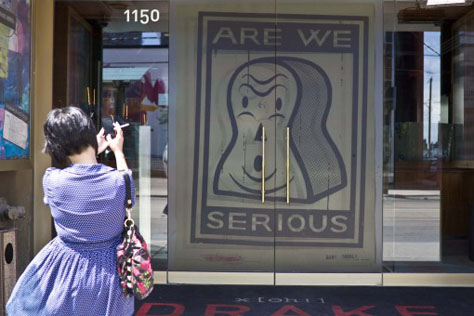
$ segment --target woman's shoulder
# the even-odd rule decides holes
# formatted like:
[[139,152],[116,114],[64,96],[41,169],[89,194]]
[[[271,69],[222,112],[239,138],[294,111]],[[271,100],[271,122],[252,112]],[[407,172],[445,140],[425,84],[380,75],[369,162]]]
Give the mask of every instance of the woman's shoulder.
[[62,170],[61,169],[54,167],[50,167],[45,170],[45,174],[49,174],[53,172],[57,172],[58,170]]
[[101,189],[106,188],[108,190],[125,186],[124,178],[122,173],[114,168],[101,164],[88,165],[84,164],[72,164],[67,167],[62,169],[53,167],[47,168],[43,177],[43,185],[45,189],[47,188],[52,191],[74,190],[78,186],[82,187],[97,188],[98,185]]
[[101,163],[95,164],[71,164],[64,168],[57,168],[53,167],[47,168],[45,174],[55,173],[81,174],[107,173],[114,172],[117,170]]
[[61,169],[54,167],[50,167],[46,169],[44,174],[43,177],[43,182],[47,181],[47,179],[51,178],[53,176],[59,172],[60,172]]
[[47,179],[64,180],[71,178],[75,179],[80,178],[84,180],[89,178],[92,179],[99,177],[108,176],[117,177],[121,174],[115,169],[106,165],[100,163],[98,164],[72,164],[64,168],[49,167],[45,171],[43,178],[45,180]]
[[69,178],[77,179],[79,178],[83,180],[90,179],[95,179],[98,177],[102,178],[104,177],[111,177],[116,179],[116,181],[122,182],[125,173],[133,179],[132,171],[129,169],[121,171],[106,165],[99,163],[97,164],[72,164],[67,167],[62,169],[53,167],[47,168],[44,175],[43,179],[48,179],[65,180]]

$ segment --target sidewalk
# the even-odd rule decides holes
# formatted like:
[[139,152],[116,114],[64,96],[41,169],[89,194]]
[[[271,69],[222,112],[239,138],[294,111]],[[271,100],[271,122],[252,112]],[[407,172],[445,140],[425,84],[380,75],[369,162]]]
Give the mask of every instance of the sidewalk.
[[241,316],[288,316],[292,315],[305,316],[322,315],[333,316],[347,316],[358,315],[362,316],[379,315],[383,316],[440,315],[453,316],[474,315],[474,288],[431,288],[409,287],[400,288],[390,287],[332,287],[242,286],[207,286],[185,285],[158,285],[146,300],[135,302],[136,316],[153,315],[182,316]]

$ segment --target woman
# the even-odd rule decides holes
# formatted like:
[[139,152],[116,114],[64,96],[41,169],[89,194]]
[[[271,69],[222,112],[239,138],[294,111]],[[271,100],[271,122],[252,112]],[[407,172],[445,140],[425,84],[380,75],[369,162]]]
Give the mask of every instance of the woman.
[[[44,125],[45,143],[44,151],[49,154],[56,163],[69,166],[62,168],[48,168],[43,178],[44,200],[50,207],[58,236],[48,243],[36,256],[19,279],[6,306],[7,313],[12,316],[31,315],[132,315],[134,308],[133,298],[126,298],[121,292],[116,265],[116,247],[119,243],[125,214],[125,182],[121,171],[127,172],[131,176],[123,152],[123,134],[119,124],[114,123],[115,137],[105,136],[103,128],[96,136],[96,129],[89,117],[79,108],[68,107],[51,111]],[[118,171],[97,162],[96,156],[108,147],[114,152]],[[134,195],[134,188],[132,179],[132,198]]]

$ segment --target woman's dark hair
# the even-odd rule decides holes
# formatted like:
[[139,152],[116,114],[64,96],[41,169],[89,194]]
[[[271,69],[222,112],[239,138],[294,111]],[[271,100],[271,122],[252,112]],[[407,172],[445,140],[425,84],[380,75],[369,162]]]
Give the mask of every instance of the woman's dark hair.
[[63,108],[55,109],[50,112],[43,127],[45,138],[45,145],[43,151],[49,154],[53,160],[53,165],[65,167],[70,163],[68,156],[80,153],[91,145],[97,153],[98,149],[98,145],[96,135],[96,129],[91,119],[79,108],[70,106]]

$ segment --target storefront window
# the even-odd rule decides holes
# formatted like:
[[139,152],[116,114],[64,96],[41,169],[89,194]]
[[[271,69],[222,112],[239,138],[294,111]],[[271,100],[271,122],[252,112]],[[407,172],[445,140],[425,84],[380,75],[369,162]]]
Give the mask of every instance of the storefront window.
[[30,1],[24,0],[16,1],[1,1],[0,6],[0,161],[7,160],[26,160],[30,158],[30,117],[31,113],[30,98],[31,36]]
[[[138,189],[134,217],[149,244],[156,271],[263,272],[269,284],[278,280],[278,274],[332,272],[474,272],[474,250],[468,247],[474,244],[474,201],[469,190],[474,184],[474,152],[472,146],[471,63],[473,16],[466,6],[428,8],[421,1],[343,0],[247,0],[243,1],[174,0],[164,1],[56,1],[56,39],[69,39],[55,46],[55,104],[75,104],[86,110],[99,126],[109,129],[115,120],[125,125],[125,152]],[[160,13],[157,21],[134,21],[133,10]],[[111,166],[114,160],[109,152],[100,159]]]
[[[384,267],[389,272],[474,272],[474,262],[469,260],[469,238],[473,231],[468,224],[472,201],[468,183],[472,182],[472,173],[470,169],[469,138],[469,106],[465,103],[469,98],[469,91],[466,87],[469,52],[466,34],[470,22],[451,22],[455,20],[467,21],[468,9],[448,7],[425,8],[403,1],[387,1],[385,6],[384,77],[384,180],[383,198],[384,218]],[[440,14],[451,17],[451,21],[439,20]]]
[[[167,268],[167,171],[168,117],[168,27],[166,18],[168,10],[167,2],[135,2],[121,2],[120,7],[112,6],[114,13],[102,31],[103,39],[102,93],[101,116],[102,125],[111,127],[112,120],[131,125],[125,128],[125,153],[130,166],[134,170],[137,195],[133,217],[139,224],[140,231],[149,244],[154,268],[158,271]],[[155,23],[145,24],[126,20],[125,11],[137,9],[145,7],[150,11],[159,10],[161,20]]]
[[[107,133],[113,131],[113,122],[119,122],[123,127],[125,139],[124,152],[129,166],[133,172],[136,188],[136,202],[132,215],[149,246],[154,270],[163,272],[167,267],[167,209],[168,103],[169,84],[168,79],[168,1],[56,1],[55,36],[55,88],[54,92],[55,106],[75,105],[80,107],[90,114],[98,127],[103,127]],[[115,161],[112,152],[107,151],[100,158],[103,163],[113,166]],[[148,19],[145,24],[135,14],[144,9]]]

